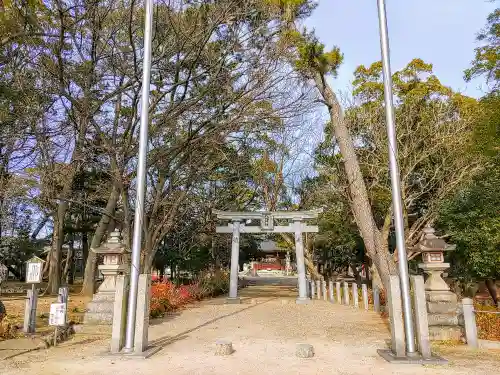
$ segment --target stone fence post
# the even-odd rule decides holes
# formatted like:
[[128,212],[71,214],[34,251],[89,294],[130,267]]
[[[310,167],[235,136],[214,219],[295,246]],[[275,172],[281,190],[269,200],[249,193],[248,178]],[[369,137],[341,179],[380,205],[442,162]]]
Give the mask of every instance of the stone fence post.
[[373,289],[373,295],[374,311],[376,312],[380,312],[380,290],[377,288],[379,287],[374,286]]
[[353,282],[352,285],[352,290],[353,304],[355,308],[359,308],[359,301],[358,290],[358,286],[356,282]]
[[367,311],[369,309],[368,298],[368,291],[367,286],[366,284],[362,284],[362,291],[363,303],[364,309]]
[[350,305],[349,287],[349,286],[347,282],[348,281],[344,281],[343,287],[344,291],[344,304],[348,306],[349,305]]
[[335,283],[336,287],[336,292],[337,300],[338,304],[342,304],[342,298],[341,287],[341,283],[339,282],[337,282]]
[[334,303],[335,302],[334,299],[334,285],[333,281],[330,280],[329,283],[329,296],[330,302]]
[[478,348],[478,339],[477,330],[473,300],[469,298],[464,298],[462,301],[463,314],[467,344],[474,348]]

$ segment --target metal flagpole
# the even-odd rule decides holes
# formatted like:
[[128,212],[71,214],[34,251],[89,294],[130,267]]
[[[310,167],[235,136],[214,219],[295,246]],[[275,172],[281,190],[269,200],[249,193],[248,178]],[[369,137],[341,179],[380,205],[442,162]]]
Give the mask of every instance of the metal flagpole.
[[125,345],[123,351],[128,352],[133,351],[135,330],[137,301],[139,273],[140,273],[140,258],[143,223],[145,193],[146,191],[146,165],[148,138],[149,110],[150,79],[151,63],[152,26],[153,10],[153,0],[145,0],[145,17],[143,71],[142,84],[141,113],[138,160],[137,171],[137,189],[135,209],[131,267],[130,286],[127,317]]
[[380,41],[382,58],[385,101],[386,123],[388,136],[392,200],[394,213],[396,236],[396,242],[398,254],[398,264],[399,268],[405,329],[407,354],[410,355],[415,352],[415,341],[411,302],[409,280],[408,265],[405,244],[402,205],[399,170],[397,160],[397,147],[394,115],[391,72],[388,33],[386,13],[385,0],[377,0],[380,32]]

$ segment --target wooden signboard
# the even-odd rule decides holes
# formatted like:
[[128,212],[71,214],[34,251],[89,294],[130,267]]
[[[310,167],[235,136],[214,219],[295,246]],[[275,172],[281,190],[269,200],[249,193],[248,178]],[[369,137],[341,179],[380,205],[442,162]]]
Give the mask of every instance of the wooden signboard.
[[27,263],[26,272],[26,283],[36,284],[42,282],[43,274],[43,265],[44,261],[41,259],[35,256],[26,262]]

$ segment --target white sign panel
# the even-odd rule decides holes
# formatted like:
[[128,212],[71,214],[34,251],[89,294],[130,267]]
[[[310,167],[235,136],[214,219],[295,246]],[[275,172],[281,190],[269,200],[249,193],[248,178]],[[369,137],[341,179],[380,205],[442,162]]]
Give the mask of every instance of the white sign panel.
[[66,304],[64,303],[53,303],[50,308],[49,325],[54,326],[64,326],[66,323]]
[[26,282],[29,283],[41,283],[42,279],[43,263],[39,262],[35,262],[37,263],[27,263],[27,271]]

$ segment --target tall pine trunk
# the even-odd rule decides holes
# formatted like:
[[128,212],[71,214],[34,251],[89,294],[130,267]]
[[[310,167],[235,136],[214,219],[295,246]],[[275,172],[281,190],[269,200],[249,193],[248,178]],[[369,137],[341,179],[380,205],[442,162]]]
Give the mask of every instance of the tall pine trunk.
[[52,244],[50,252],[49,279],[46,291],[48,293],[54,295],[58,293],[61,282],[61,263],[62,247],[64,239],[64,219],[67,211],[68,205],[66,201],[63,201],[59,203],[57,211],[54,217],[54,223],[52,240]]
[[348,189],[351,201],[350,205],[358,228],[363,239],[367,253],[372,260],[384,285],[388,286],[389,276],[397,273],[396,265],[389,252],[388,245],[387,233],[379,231],[374,219],[368,194],[359,163],[355,150],[354,143],[346,124],[341,106],[335,94],[326,81],[324,76],[317,71],[314,76],[314,81],[316,86],[328,108],[332,128],[342,156],[344,168],[349,185]]
[[81,294],[87,296],[92,296],[95,288],[95,278],[97,267],[97,254],[91,250],[99,247],[108,228],[108,226],[115,211],[117,202],[119,197],[119,190],[115,187],[113,187],[106,206],[105,211],[101,217],[91,241],[90,250],[87,257],[84,274],[84,279],[82,287]]

